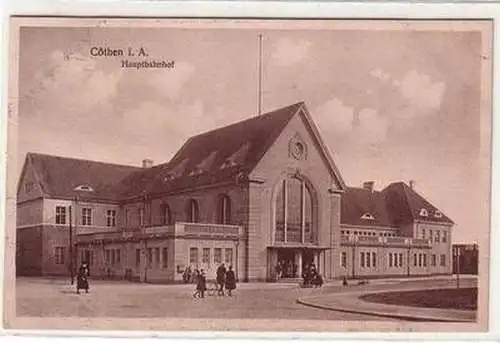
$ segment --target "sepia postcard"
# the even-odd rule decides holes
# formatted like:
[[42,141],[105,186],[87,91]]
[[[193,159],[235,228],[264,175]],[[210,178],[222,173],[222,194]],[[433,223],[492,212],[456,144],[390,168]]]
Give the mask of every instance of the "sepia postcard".
[[19,17],[10,18],[6,244],[4,288],[4,326],[9,329],[304,332],[398,331],[431,332],[487,331],[489,318],[489,282],[493,20],[363,20]]

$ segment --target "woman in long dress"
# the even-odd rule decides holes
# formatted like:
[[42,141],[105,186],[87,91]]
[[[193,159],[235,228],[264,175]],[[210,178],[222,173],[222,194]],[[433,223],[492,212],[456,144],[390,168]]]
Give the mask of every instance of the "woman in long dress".
[[228,295],[231,296],[231,292],[236,288],[236,279],[234,271],[232,270],[232,266],[229,266],[229,268],[227,272],[226,273],[225,283],[225,287],[228,291]]
[[80,289],[84,289],[87,294],[89,290],[89,283],[88,281],[89,271],[88,267],[86,263],[82,263],[82,264],[79,269],[77,276],[77,294],[80,294]]

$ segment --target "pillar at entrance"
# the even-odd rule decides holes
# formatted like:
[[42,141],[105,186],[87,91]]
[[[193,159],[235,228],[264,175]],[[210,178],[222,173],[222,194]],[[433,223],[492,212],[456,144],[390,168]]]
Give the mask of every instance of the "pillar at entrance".
[[295,252],[295,263],[297,266],[297,275],[294,276],[298,277],[302,277],[302,252],[303,251],[299,250]]

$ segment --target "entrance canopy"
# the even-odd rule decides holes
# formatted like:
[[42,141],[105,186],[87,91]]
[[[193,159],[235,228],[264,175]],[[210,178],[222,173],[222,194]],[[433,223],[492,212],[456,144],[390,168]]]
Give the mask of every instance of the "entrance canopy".
[[331,247],[325,246],[311,245],[296,243],[298,244],[289,243],[285,244],[277,244],[266,247],[269,249],[306,249],[323,251],[332,249]]

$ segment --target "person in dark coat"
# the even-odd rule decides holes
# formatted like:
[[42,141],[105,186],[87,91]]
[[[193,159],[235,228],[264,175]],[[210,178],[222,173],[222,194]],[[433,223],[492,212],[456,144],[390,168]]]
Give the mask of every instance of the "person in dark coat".
[[217,284],[219,287],[218,291],[218,295],[224,295],[224,286],[226,273],[226,269],[224,263],[222,263],[218,268],[216,272],[216,280]]
[[204,298],[204,293],[206,290],[206,277],[203,269],[201,269],[197,279],[196,289],[197,293],[200,298]]
[[89,284],[88,279],[89,273],[89,269],[86,263],[82,263],[82,264],[79,268],[77,276],[77,294],[80,294],[80,289],[84,289],[87,294],[89,290]]
[[346,277],[344,275],[343,280],[342,284],[343,286],[344,287],[348,287],[348,282]]
[[225,286],[228,291],[228,295],[231,296],[231,292],[236,288],[236,279],[234,271],[232,270],[232,266],[229,266],[229,268],[227,272],[226,271]]

